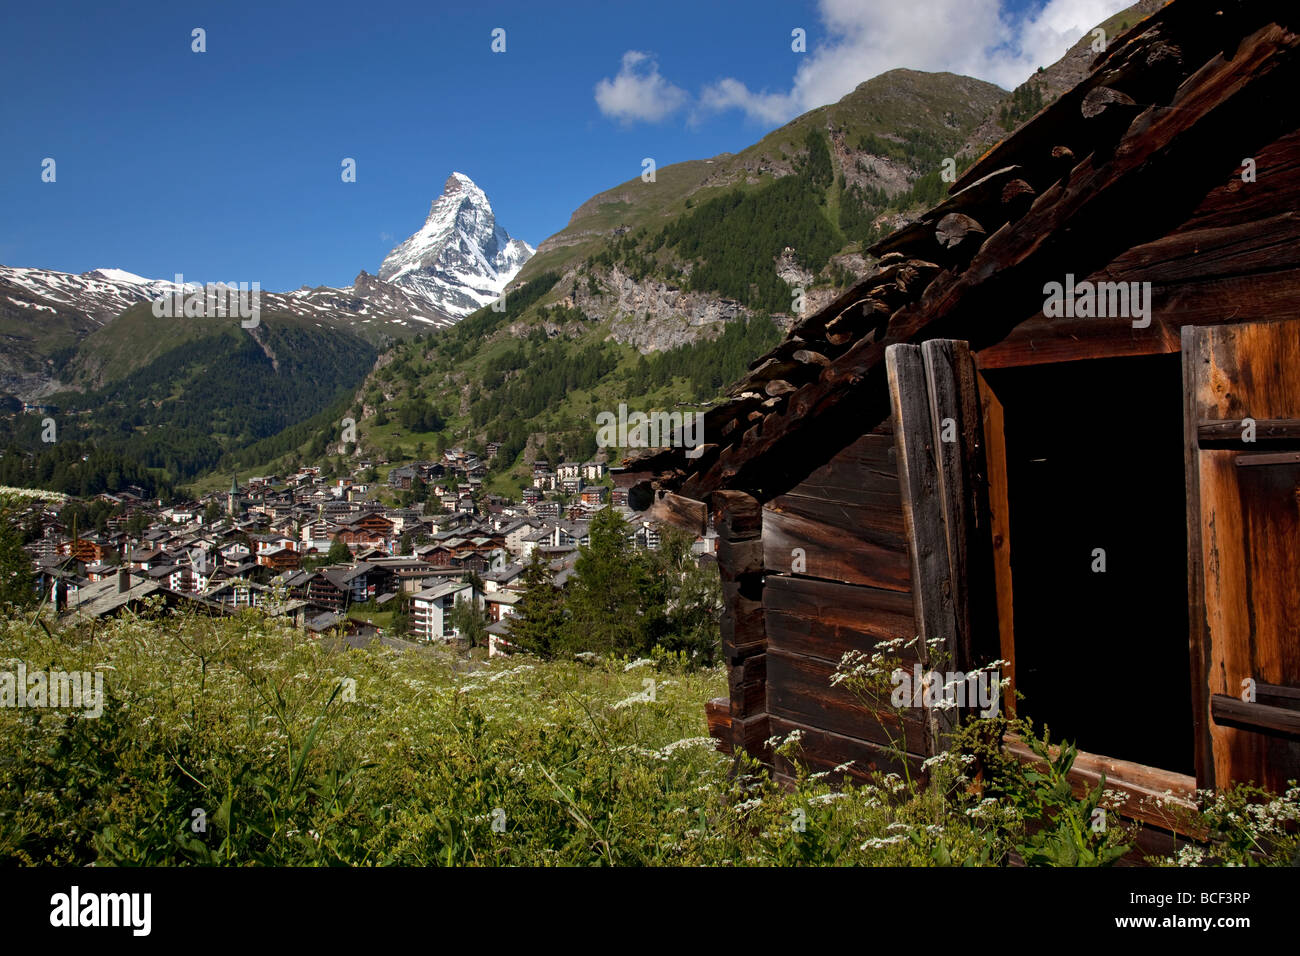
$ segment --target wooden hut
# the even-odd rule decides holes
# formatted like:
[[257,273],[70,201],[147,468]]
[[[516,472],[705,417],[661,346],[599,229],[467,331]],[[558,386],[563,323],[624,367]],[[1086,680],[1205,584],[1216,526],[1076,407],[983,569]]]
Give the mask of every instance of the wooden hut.
[[[1300,42],[1294,2],[1175,0],[1110,43],[1087,77],[974,164],[937,208],[874,246],[880,269],[817,314],[802,319],[705,418],[703,450],[666,449],[632,463],[640,505],[685,527],[716,526],[726,602],[722,631],[731,697],[708,704],[711,732],[727,746],[759,756],[780,776],[792,771],[764,742],[799,729],[803,761],[820,770],[853,761],[850,773],[890,768],[891,712],[871,709],[830,680],[843,653],[917,635],[964,672],[1002,658],[1002,677],[1025,696],[1021,710],[1080,746],[1076,782],[1106,778],[1134,799],[1168,791],[1183,801],[1197,788],[1251,780],[1276,790],[1300,774],[1300,201]],[[908,736],[910,760],[923,761],[933,748],[922,707]]]

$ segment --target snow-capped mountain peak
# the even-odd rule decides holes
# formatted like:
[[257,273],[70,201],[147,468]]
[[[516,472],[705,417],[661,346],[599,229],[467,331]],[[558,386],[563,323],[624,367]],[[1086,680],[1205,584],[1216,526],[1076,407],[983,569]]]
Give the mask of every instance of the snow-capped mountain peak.
[[455,171],[446,179],[442,194],[433,201],[423,227],[392,250],[381,265],[377,278],[398,286],[427,303],[436,311],[458,319],[495,300],[535,250],[522,240],[512,239],[498,223],[486,195],[468,176]]

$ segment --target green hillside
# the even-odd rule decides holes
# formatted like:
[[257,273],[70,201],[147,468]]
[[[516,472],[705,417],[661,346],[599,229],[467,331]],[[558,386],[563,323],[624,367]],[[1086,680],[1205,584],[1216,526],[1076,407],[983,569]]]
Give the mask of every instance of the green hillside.
[[[969,134],[1001,101],[1007,92],[990,83],[949,73],[929,73],[898,69],[868,80],[835,104],[809,111],[740,152],[658,167],[654,182],[644,182],[639,176],[590,198],[574,213],[567,227],[542,243],[536,256],[521,270],[520,282],[547,271],[562,271],[602,251],[606,241],[617,233],[639,230],[655,231],[690,209],[733,189],[753,190],[794,172],[799,158],[806,153],[809,132],[829,133],[837,175],[875,186],[891,197],[907,191],[912,181],[937,170],[936,156],[954,156]],[[883,175],[871,171],[871,157],[880,157],[896,168]],[[904,207],[913,205],[901,196]]]
[[[63,392],[50,397],[57,441],[42,441],[42,416],[20,415],[0,420],[0,439],[9,449],[0,461],[0,478],[9,484],[48,487],[76,495],[117,489],[145,468],[154,476],[151,484],[163,489],[206,471],[226,469],[231,463],[226,456],[279,434],[348,399],[374,363],[379,350],[354,334],[291,316],[264,313],[258,327],[246,331],[231,319],[169,319],[168,335],[158,334],[157,325],[139,327],[138,350],[143,357],[108,354],[105,368],[113,367],[110,383],[89,392]],[[149,309],[147,305],[130,311],[112,325],[120,327],[115,342],[128,341],[121,329],[135,328]],[[87,462],[69,458],[71,449],[84,443],[98,454]]]

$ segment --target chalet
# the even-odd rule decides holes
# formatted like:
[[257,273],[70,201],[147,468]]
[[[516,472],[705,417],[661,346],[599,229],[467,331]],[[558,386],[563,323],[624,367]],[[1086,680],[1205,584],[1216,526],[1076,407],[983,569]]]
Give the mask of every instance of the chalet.
[[131,569],[141,571],[147,571],[161,559],[165,559],[165,552],[157,548],[141,547],[130,552],[127,557],[127,561]]
[[413,465],[403,465],[390,470],[387,481],[390,487],[409,491],[417,475],[417,468]]
[[324,552],[328,552],[334,537],[338,533],[339,527],[334,521],[324,518],[320,518],[303,524],[300,530],[300,537],[304,550],[313,549]]
[[658,524],[652,521],[642,521],[635,529],[632,534],[633,543],[636,547],[648,550],[657,550],[661,542],[661,536]]
[[390,553],[394,535],[394,523],[379,512],[373,511],[348,516],[339,520],[338,536],[354,551],[375,547]]
[[483,574],[491,567],[492,561],[489,555],[479,551],[467,552],[454,560],[455,565],[467,571]]
[[[1144,793],[1189,806],[1197,789],[1251,781],[1277,792],[1300,774],[1300,592],[1293,565],[1300,538],[1300,214],[1300,40],[1293,3],[1175,0],[1113,40],[1088,75],[969,168],[938,207],[874,245],[880,268],[818,313],[803,318],[704,419],[703,454],[688,460],[680,448],[647,455],[630,466],[632,504],[700,533],[713,516],[726,604],[721,633],[731,696],[707,706],[712,733],[726,746],[756,755],[786,779],[795,769],[765,742],[802,731],[801,762],[824,771],[854,760],[850,774],[897,767],[888,743],[903,730],[909,764],[943,750],[952,721],[978,718],[930,707],[872,708],[830,681],[843,655],[902,638],[901,669],[971,671],[1000,660],[1004,712],[1019,710],[1080,746],[1072,781],[1081,789],[1099,778],[1130,798],[1125,811],[1155,827],[1165,819],[1138,804]],[[1026,760],[1023,744],[1007,738],[1003,747]]]
[[231,608],[239,609],[253,607],[260,607],[267,602],[270,590],[267,586],[240,579],[231,579],[205,592],[203,596],[207,599]]
[[70,556],[79,562],[86,563],[103,562],[110,554],[115,553],[113,549],[100,540],[94,537],[81,537],[60,543],[58,547],[58,554]]
[[489,621],[495,623],[515,613],[515,605],[521,600],[521,596],[518,592],[510,591],[499,591],[483,595],[484,606],[488,613]]
[[297,549],[298,541],[288,535],[272,533],[274,534],[257,534],[248,536],[255,549],[255,555],[259,560],[265,554],[285,549],[292,551]]
[[342,569],[338,568],[314,572],[308,579],[305,587],[300,592],[310,604],[340,612],[346,607],[350,600],[351,588],[347,581],[342,579]]
[[428,544],[415,549],[416,556],[433,567],[451,567],[455,551],[454,546],[450,541],[457,541],[461,539],[451,539]]
[[259,552],[256,558],[256,564],[278,571],[295,569],[301,566],[301,557],[295,548],[285,546]]
[[239,541],[235,541],[219,548],[218,553],[223,564],[233,567],[245,563],[250,556],[250,550],[245,544]]
[[514,589],[522,586],[522,578],[524,570],[524,565],[517,563],[511,563],[483,575],[484,586],[486,593],[490,594],[509,589]]
[[489,644],[489,657],[505,656],[514,652],[515,647],[508,639],[510,630],[508,621],[498,621],[489,625],[487,629]]
[[352,570],[349,580],[352,586],[353,601],[365,601],[395,590],[398,586],[397,572],[394,568],[361,560]]
[[530,518],[523,518],[504,526],[501,530],[504,546],[511,554],[517,555],[523,552],[523,542],[526,537],[538,530],[541,526],[540,522]]
[[607,472],[607,465],[603,462],[588,461],[581,464],[581,475],[584,480],[594,482],[602,480],[605,476]]
[[101,581],[115,574],[117,569],[113,565],[101,563],[93,563],[86,567],[85,572],[88,579],[93,583]]
[[414,528],[418,528],[422,519],[421,512],[413,508],[403,508],[401,509],[394,509],[387,512],[387,517],[394,522],[394,530],[398,533],[403,533]]
[[583,488],[580,494],[580,499],[583,504],[591,506],[599,506],[604,503],[609,489],[604,486],[597,485]]

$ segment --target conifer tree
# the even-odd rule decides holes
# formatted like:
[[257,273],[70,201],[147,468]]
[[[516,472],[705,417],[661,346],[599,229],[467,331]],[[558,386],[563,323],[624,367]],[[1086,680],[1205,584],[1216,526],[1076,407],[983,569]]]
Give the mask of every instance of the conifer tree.
[[0,608],[20,608],[29,606],[36,601],[31,560],[27,553],[22,549],[18,534],[9,523],[6,515],[0,518]]
[[649,612],[654,598],[654,584],[647,559],[630,544],[630,529],[626,521],[608,505],[596,514],[589,527],[589,544],[581,548],[576,564],[569,605],[574,621],[573,640],[583,645],[572,650],[637,654],[648,650],[652,637]]
[[508,631],[507,640],[518,648],[549,658],[555,653],[568,627],[565,611],[563,592],[553,584],[549,567],[539,551],[534,550],[522,576],[524,587],[521,597],[515,607],[515,613],[508,618]]

